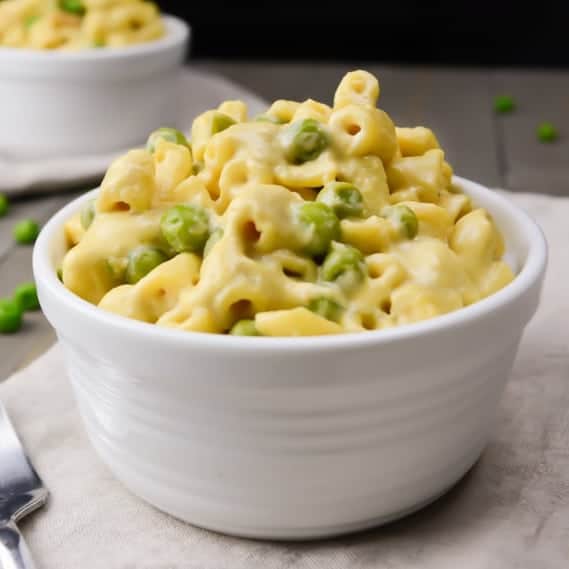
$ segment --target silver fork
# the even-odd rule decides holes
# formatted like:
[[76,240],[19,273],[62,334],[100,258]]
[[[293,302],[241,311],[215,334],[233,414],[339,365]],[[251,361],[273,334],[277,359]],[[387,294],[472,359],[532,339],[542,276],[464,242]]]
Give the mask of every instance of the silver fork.
[[34,569],[35,565],[23,538],[17,527],[16,523],[22,518],[45,504],[48,496],[48,492],[25,453],[7,414],[0,401],[0,569]]

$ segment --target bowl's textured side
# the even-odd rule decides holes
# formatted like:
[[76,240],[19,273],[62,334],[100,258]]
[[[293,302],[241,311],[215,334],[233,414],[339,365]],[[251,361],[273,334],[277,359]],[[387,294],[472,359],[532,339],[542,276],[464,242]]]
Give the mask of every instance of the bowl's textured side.
[[93,194],[86,194],[57,213],[44,227],[34,247],[33,265],[42,309],[57,332],[66,353],[66,363],[86,429],[99,455],[126,487],[160,509],[197,525],[244,536],[274,538],[309,538],[342,533],[381,523],[420,507],[448,489],[470,468],[482,451],[493,428],[496,411],[524,329],[537,308],[547,260],[547,246],[539,229],[527,216],[503,198],[470,181],[457,179],[470,195],[493,214],[505,234],[507,249],[519,274],[505,289],[474,305],[432,320],[391,330],[315,338],[243,338],[232,336],[183,333],[125,319],[98,309],[69,293],[55,276],[66,247],[62,225]]
[[235,366],[230,380],[207,376],[197,351],[180,362],[176,378],[169,370],[162,378],[138,377],[117,365],[107,363],[75,345],[71,339],[63,338],[69,372],[86,430],[100,457],[130,490],[166,512],[197,525],[236,535],[275,538],[304,538],[333,535],[381,523],[429,502],[453,485],[475,462],[487,441],[496,410],[517,349],[519,337],[510,337],[476,347],[476,358],[449,358],[441,348],[438,364],[422,365],[421,354],[402,354],[398,370],[393,359],[383,367],[383,350],[361,354],[361,362],[350,372],[336,361],[340,373],[333,373],[319,355],[304,357],[304,377],[293,376],[284,360],[260,371],[271,375],[251,377],[254,364]]

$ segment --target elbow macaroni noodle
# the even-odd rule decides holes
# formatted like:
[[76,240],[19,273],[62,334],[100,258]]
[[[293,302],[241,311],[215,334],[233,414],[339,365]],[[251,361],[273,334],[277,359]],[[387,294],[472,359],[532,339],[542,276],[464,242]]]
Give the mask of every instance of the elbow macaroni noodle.
[[43,50],[73,50],[99,47],[118,47],[152,41],[164,35],[164,27],[158,8],[154,3],[142,0],[2,0],[0,4],[0,46],[27,48]]
[[117,159],[107,171],[94,205],[68,221],[65,228],[70,247],[62,264],[62,281],[68,289],[103,309],[149,323],[191,331],[276,336],[332,334],[389,328],[430,318],[470,305],[502,288],[514,278],[511,270],[502,260],[505,244],[489,213],[478,207],[452,183],[452,171],[434,134],[427,128],[396,128],[387,114],[375,107],[380,90],[376,78],[364,71],[348,72],[337,88],[333,107],[314,101],[275,101],[263,115],[249,120],[244,103],[232,100],[195,118],[189,142],[174,129],[161,129],[152,134],[146,150],[134,150]]

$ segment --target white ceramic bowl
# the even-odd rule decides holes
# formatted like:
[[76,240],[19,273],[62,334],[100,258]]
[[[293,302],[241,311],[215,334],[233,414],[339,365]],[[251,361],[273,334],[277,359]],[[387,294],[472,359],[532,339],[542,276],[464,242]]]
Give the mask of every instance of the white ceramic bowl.
[[514,281],[498,293],[474,305],[428,321],[389,330],[309,338],[250,338],[181,332],[134,321],[99,310],[66,290],[56,277],[56,268],[64,253],[63,223],[89,198],[90,193],[66,206],[45,226],[35,246],[33,263],[42,309],[58,333],[82,418],[94,447],[111,471],[133,492],[164,511],[194,524],[231,534],[267,538],[311,538],[342,533],[383,523],[423,506],[451,488],[477,460],[492,433],[496,411],[524,329],[537,307],[546,264],[546,245],[539,227],[524,213],[504,198],[472,182],[457,179],[467,193],[492,213],[506,237],[508,258],[518,273]]
[[163,16],[167,31],[164,37],[155,41],[121,48],[84,50],[75,52],[40,51],[0,47],[0,154],[20,158],[41,158],[62,155],[79,155],[104,154],[143,143],[150,132],[160,126],[173,124],[178,117],[176,110],[180,94],[177,85],[178,74],[183,63],[189,39],[189,27],[182,20],[169,16]]

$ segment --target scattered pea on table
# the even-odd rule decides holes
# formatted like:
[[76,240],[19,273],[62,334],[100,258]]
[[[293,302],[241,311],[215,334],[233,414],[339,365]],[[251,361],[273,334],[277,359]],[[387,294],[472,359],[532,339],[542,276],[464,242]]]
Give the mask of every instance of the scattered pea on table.
[[494,104],[494,108],[496,112],[501,114],[505,113],[509,113],[515,110],[516,105],[514,98],[508,95],[501,95],[496,97],[495,96]]
[[6,215],[9,209],[9,202],[6,196],[5,195],[0,193],[0,217]]
[[22,311],[20,305],[15,301],[11,299],[0,299],[0,333],[13,333],[19,330],[22,324]]
[[30,282],[20,284],[13,292],[12,298],[8,298],[0,299],[0,333],[4,334],[17,332],[21,327],[24,312],[38,310],[40,306],[37,294],[35,283]]
[[14,291],[13,296],[13,300],[18,303],[22,312],[33,310],[38,310],[40,306],[37,294],[36,285],[32,282],[29,282],[20,284]]
[[38,223],[33,220],[29,219],[19,221],[14,227],[13,230],[13,236],[16,242],[22,244],[33,244],[39,234],[40,229]]
[[558,131],[552,123],[548,122],[544,122],[539,125],[537,129],[537,133],[538,139],[542,142],[546,142],[546,143],[555,141],[558,137]]

